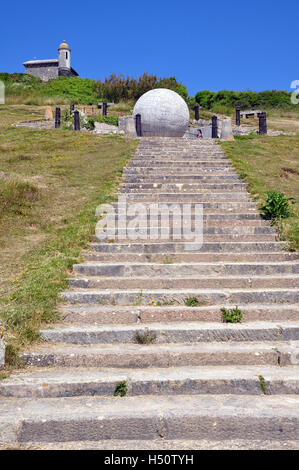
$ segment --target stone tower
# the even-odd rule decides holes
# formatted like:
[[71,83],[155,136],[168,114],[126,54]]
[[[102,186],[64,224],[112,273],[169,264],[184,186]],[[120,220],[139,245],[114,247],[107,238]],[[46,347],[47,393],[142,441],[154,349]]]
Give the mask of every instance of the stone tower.
[[58,52],[59,53],[58,58],[58,75],[61,76],[69,76],[71,71],[71,50],[68,44],[64,41],[59,45]]

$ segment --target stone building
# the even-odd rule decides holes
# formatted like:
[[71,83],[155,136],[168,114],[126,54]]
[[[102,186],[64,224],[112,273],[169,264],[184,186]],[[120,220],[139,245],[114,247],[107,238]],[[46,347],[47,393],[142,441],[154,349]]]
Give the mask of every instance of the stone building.
[[58,59],[39,60],[35,60],[24,62],[25,70],[26,73],[40,78],[46,81],[50,79],[59,77],[60,76],[67,76],[69,77],[78,76],[78,74],[71,66],[71,50],[68,44],[64,40],[60,45],[58,49]]

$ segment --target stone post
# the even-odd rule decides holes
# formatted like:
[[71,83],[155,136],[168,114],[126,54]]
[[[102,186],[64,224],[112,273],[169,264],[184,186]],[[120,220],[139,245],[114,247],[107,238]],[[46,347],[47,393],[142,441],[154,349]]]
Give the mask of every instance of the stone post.
[[1,320],[0,321],[0,368],[5,362],[5,346],[4,335],[5,333],[4,326]]
[[236,125],[239,126],[240,126],[240,108],[236,108]]
[[74,113],[74,130],[79,130],[80,132],[80,121],[79,112],[77,109]]
[[56,107],[55,118],[55,128],[60,128],[61,113],[61,109],[58,107]]
[[267,125],[266,112],[261,112],[259,115],[259,134],[262,135],[266,135],[267,133]]
[[141,118],[141,114],[136,114],[136,118],[135,116],[136,122],[136,129],[137,137],[141,137],[142,135]]
[[199,119],[199,105],[197,105],[194,107],[195,115],[195,120],[198,121]]
[[216,115],[212,116],[212,138],[218,138],[218,119]]
[[105,116],[107,115],[107,103],[105,102],[103,102],[102,107],[102,115]]

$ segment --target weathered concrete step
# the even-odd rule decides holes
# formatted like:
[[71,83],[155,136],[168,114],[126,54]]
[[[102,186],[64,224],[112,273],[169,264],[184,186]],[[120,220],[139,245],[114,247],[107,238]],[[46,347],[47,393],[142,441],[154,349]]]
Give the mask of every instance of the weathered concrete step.
[[142,289],[129,289],[123,290],[119,289],[92,289],[72,291],[65,291],[61,295],[64,300],[72,302],[85,303],[97,303],[117,305],[151,305],[153,299],[157,302],[166,305],[184,305],[187,298],[192,297],[197,297],[199,305],[225,304],[260,303],[299,303],[299,293],[298,289],[285,289],[273,288],[251,289],[230,289],[226,288],[218,289],[184,289]]
[[[138,242],[142,241],[158,243],[174,242],[178,241],[182,242],[185,241],[190,242],[190,235],[183,236],[183,230],[163,229],[157,228],[156,231],[148,232],[140,226],[138,230],[128,229],[124,231],[119,230],[111,234],[105,230],[107,229],[97,230],[97,234],[94,238],[94,241],[101,240],[99,241],[109,240],[110,243],[114,242],[123,243]],[[203,239],[204,243],[219,242],[275,242],[279,238],[275,233],[269,234],[244,234],[232,233],[230,234],[221,234],[209,235],[207,234],[203,235]]]
[[208,395],[192,396],[186,395],[166,397],[148,396],[118,398],[112,397],[78,397],[29,399],[25,398],[1,398],[1,406],[0,425],[3,430],[1,437],[1,444],[5,443],[14,444],[30,442],[58,442],[118,439],[135,440],[137,435],[140,440],[173,439],[201,439],[220,440],[228,436],[232,439],[268,439],[283,441],[298,439],[298,411],[299,398],[295,395],[255,396],[249,395]]
[[176,203],[180,204],[185,203],[201,204],[204,209],[220,209],[224,211],[236,210],[237,209],[252,211],[257,211],[256,204],[252,202],[246,196],[243,201],[242,198],[231,198],[234,200],[229,200],[229,198],[217,196],[215,198],[206,196],[201,196],[195,193],[183,193],[179,194],[173,193],[159,193],[151,194],[151,201],[149,201],[149,194],[133,193],[122,193],[126,198],[128,202],[142,202],[146,204],[159,203]]
[[222,394],[245,395],[256,395],[299,394],[299,369],[294,366],[287,366],[283,368],[276,366],[230,366],[223,368],[218,366],[198,367],[156,368],[143,370],[133,369],[103,369],[81,368],[38,370],[14,375],[0,382],[0,396],[21,398],[26,397],[47,398],[85,396],[113,396],[119,382],[126,382],[126,396],[163,395],[173,396],[182,395]]
[[[97,304],[66,304],[60,308],[60,314],[63,321],[67,323],[88,324],[92,324],[96,325],[107,324],[151,323],[156,322],[197,321],[222,322],[222,317],[221,309],[223,305],[205,306],[200,307],[172,306],[132,306],[128,307],[112,306],[104,306]],[[242,322],[255,321],[299,321],[299,304],[249,304],[245,305],[239,305],[239,309],[243,312]],[[236,305],[227,305],[226,308],[234,308]]]
[[109,325],[105,326],[85,325],[80,326],[72,325],[59,325],[50,329],[44,329],[40,331],[44,341],[58,343],[89,344],[139,343],[138,336],[139,333],[142,337],[147,334],[152,336],[152,343],[188,343],[240,341],[294,341],[299,340],[299,322],[281,322],[278,324],[271,322],[252,322],[244,324],[240,323],[236,324],[197,322],[180,322],[171,324],[163,323],[155,323],[144,326],[132,324],[128,325]]
[[132,190],[136,190],[144,192],[158,191],[165,192],[191,191],[202,192],[202,191],[209,192],[216,190],[231,192],[235,192],[246,191],[246,185],[243,183],[220,183],[216,184],[195,182],[191,183],[157,183],[153,182],[149,183],[138,182],[134,183],[130,183],[126,182],[121,184],[120,192],[128,192]]
[[190,160],[192,161],[186,160],[173,160],[169,159],[165,160],[151,159],[146,158],[140,159],[134,158],[126,167],[126,169],[136,167],[140,168],[165,167],[172,167],[176,168],[185,167],[196,167],[200,168],[203,167],[218,168],[222,167],[227,168],[232,168],[230,163],[227,159],[225,160],[221,159],[219,160]]
[[189,198],[198,202],[218,202],[224,201],[224,202],[232,200],[238,202],[240,199],[243,203],[243,200],[250,201],[248,192],[246,191],[239,192],[235,191],[223,192],[220,193],[214,192],[209,193],[205,192],[189,192],[179,191],[177,187],[177,190],[173,192],[161,192],[158,190],[148,191],[144,191],[137,189],[128,192],[120,191],[122,195],[126,196],[129,198],[135,197],[138,198],[149,198],[149,194],[154,203],[155,198],[168,199],[166,198],[177,199],[180,203],[181,199]]
[[[185,252],[168,254],[170,253],[121,253],[121,260],[124,262],[147,262],[163,264],[187,262],[185,263],[202,262],[252,262],[257,260],[265,262],[278,262],[294,260],[298,260],[298,255],[297,253],[277,251],[275,252],[254,252],[236,253],[232,252],[220,253],[203,253]],[[85,252],[84,257],[86,261],[99,261],[103,263],[119,262],[120,258],[119,253],[99,253],[95,251]]]
[[[203,226],[219,226],[217,227],[227,226],[234,227],[234,225],[241,225],[243,226],[248,225],[265,226],[269,227],[271,225],[263,219],[257,210],[243,211],[236,209],[237,210],[232,209],[226,212],[220,209],[214,208],[213,209],[205,208],[203,215]],[[151,203],[145,206],[147,213],[138,215],[138,221],[142,222],[152,220],[152,221],[161,220],[161,213],[165,215],[165,219],[168,221],[167,212],[164,208],[163,204],[158,206],[159,211],[157,215],[156,209],[151,209]],[[183,212],[184,205],[177,202],[174,204],[181,208],[181,212],[174,210],[173,213],[169,207],[169,217],[170,223],[173,221],[181,221]],[[114,215],[116,222],[119,218],[119,210],[117,203],[110,204],[114,209]],[[126,213],[126,219],[129,220],[136,218],[136,213],[134,212],[132,216],[129,210]],[[194,207],[191,207],[191,212],[190,217],[191,223],[196,217]],[[122,202],[120,205],[120,209],[122,209]],[[164,221],[163,216],[162,217],[162,221]]]
[[30,352],[25,352],[21,356],[26,365],[41,367],[55,366],[60,367],[93,367],[128,368],[141,369],[151,367],[176,367],[180,366],[217,365],[223,367],[230,365],[270,365],[277,366],[294,365],[294,361],[298,356],[297,342],[281,342],[277,341],[261,342],[240,342],[214,342],[178,344],[154,344],[144,345],[129,343],[104,344],[92,345],[53,344],[49,343],[33,346]]
[[146,153],[142,154],[137,152],[135,155],[136,160],[142,160],[155,162],[156,161],[180,161],[191,162],[195,161],[197,162],[204,161],[208,161],[212,162],[217,161],[225,161],[229,163],[229,161],[226,156],[222,153],[214,153],[210,154],[207,152],[194,152],[186,154],[178,153],[174,153],[168,154],[164,153],[160,153]]
[[283,242],[230,242],[212,243],[214,242],[200,244],[184,242],[178,243],[131,243],[90,243],[91,248],[98,252],[105,253],[160,253],[164,254],[181,253],[192,251],[194,255],[197,252],[215,253],[239,252],[243,253],[248,252],[263,253],[282,250],[287,245]]
[[215,176],[222,175],[236,175],[235,171],[230,167],[226,167],[216,166],[218,167],[183,166],[179,167],[171,166],[155,167],[157,166],[145,167],[139,167],[126,167],[123,171],[123,175],[156,175],[154,174],[161,175],[165,174],[172,175],[182,175],[187,174],[191,175],[195,174],[200,175],[211,175]]
[[299,276],[293,275],[281,275],[257,276],[253,275],[239,276],[241,275],[233,276],[223,275],[211,276],[197,275],[182,277],[177,277],[174,275],[171,277],[166,276],[162,277],[158,276],[152,278],[148,276],[120,277],[113,276],[109,277],[80,277],[68,279],[70,286],[77,289],[171,289],[202,289],[212,289],[229,288],[233,289],[250,288],[254,289],[259,288],[299,288]]
[[228,174],[236,175],[235,171],[231,165],[224,166],[222,165],[212,166],[208,166],[200,165],[200,161],[197,165],[195,161],[193,165],[186,165],[184,161],[180,166],[178,165],[169,163],[169,164],[161,166],[157,166],[153,164],[147,167],[137,166],[126,166],[123,171],[123,174],[140,174],[144,175],[151,174],[161,174],[166,173],[170,175],[173,174],[175,175],[184,173],[189,174],[213,174],[217,175],[217,173],[225,175],[230,175]]
[[173,174],[171,175],[165,174],[161,176],[161,174],[153,175],[126,175],[123,181],[130,183],[140,183],[144,182],[155,183],[169,183],[171,184],[178,183],[182,184],[187,183],[214,184],[220,183],[227,184],[244,184],[237,174],[221,175],[216,176],[198,174],[195,172],[194,174],[186,175],[177,175]]
[[[59,443],[26,442],[18,444],[18,448],[28,450],[128,450],[184,450],[275,450],[297,450],[299,447],[299,440],[285,440],[287,441],[256,439],[233,439],[209,440],[205,439],[197,440],[189,440],[177,439],[173,440],[157,439],[151,440],[123,440],[119,439],[115,440],[85,441],[71,441]],[[175,463],[181,463],[179,457],[174,457]],[[181,457],[185,463],[187,457]]]
[[[261,240],[260,236],[276,235],[277,233],[274,227],[271,227],[267,225],[255,224],[251,223],[247,224],[247,222],[234,224],[230,221],[222,224],[221,222],[208,223],[204,222],[202,230],[204,236],[213,236],[212,242],[218,240],[214,237],[221,236],[221,240],[223,240],[223,236],[235,236],[237,237],[242,235],[246,236],[256,236],[256,242]],[[140,225],[136,227],[143,233],[151,234],[151,227],[154,234],[157,229],[159,234],[164,233],[168,233],[167,229],[169,228],[169,233],[173,234],[173,228],[183,228],[185,224],[183,218],[170,218],[170,220],[161,220],[157,218],[153,220],[143,218],[138,221]],[[137,229],[129,228],[115,228],[115,234],[117,236],[129,234]],[[198,222],[195,218],[191,218],[188,221],[188,225],[192,230],[198,226]],[[270,236],[269,240],[274,240]],[[132,220],[129,216],[128,221]],[[206,237],[204,241],[208,241]]]
[[270,264],[266,262],[258,262],[246,263],[178,263],[180,264],[132,263],[125,262],[119,263],[104,264],[98,263],[85,263],[73,265],[73,271],[82,275],[95,276],[110,276],[123,277],[148,276],[152,278],[157,276],[160,278],[165,276],[178,277],[182,277],[200,275],[208,276],[213,275],[223,276],[248,275],[260,276],[265,275],[282,275],[299,274],[299,263],[295,262],[283,262]]

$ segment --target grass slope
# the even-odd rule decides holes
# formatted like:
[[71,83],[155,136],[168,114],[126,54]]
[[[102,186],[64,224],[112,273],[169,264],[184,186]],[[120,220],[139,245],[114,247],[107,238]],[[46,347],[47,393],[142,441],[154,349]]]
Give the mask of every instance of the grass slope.
[[[253,196],[260,204],[264,201],[266,191],[273,190],[284,193],[286,197],[292,197],[299,203],[299,141],[298,135],[290,136],[267,137],[253,136],[239,137],[232,142],[221,142],[220,144],[228,157],[231,159],[233,165],[241,176],[248,183],[248,188]],[[292,249],[299,250],[299,205],[298,203],[292,207],[293,216],[286,219],[282,219],[279,225],[282,238],[290,241],[290,245]]]
[[137,142],[118,136],[99,136],[71,131],[40,131],[18,128],[9,128],[0,135],[0,316],[5,322],[8,329],[7,341],[10,361],[14,365],[16,349],[38,338],[38,329],[43,322],[51,322],[56,320],[59,294],[67,285],[66,278],[73,264],[79,260],[82,250],[92,238],[96,222],[95,209],[98,204],[113,200],[123,167],[135,150]]

